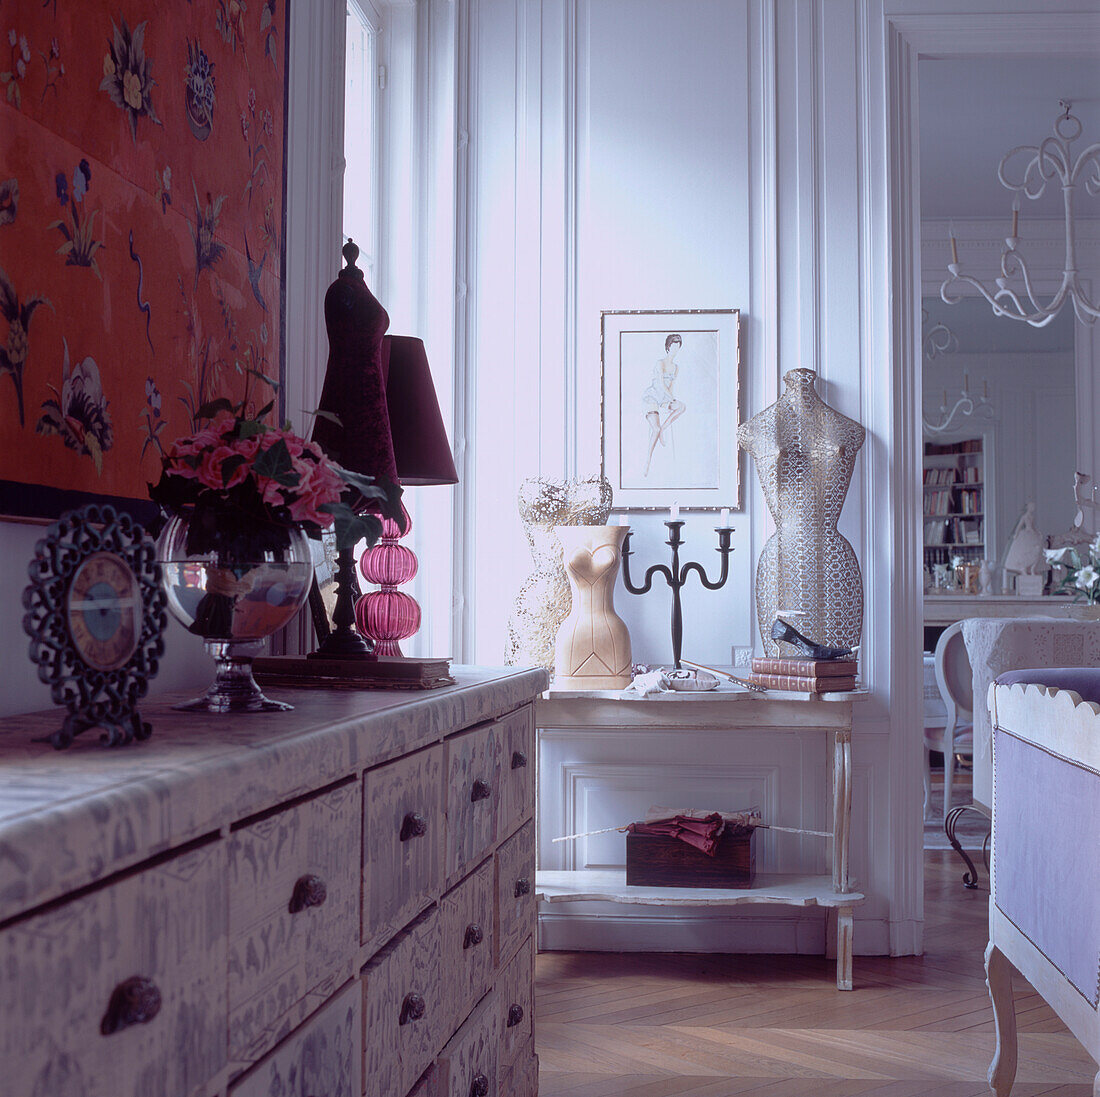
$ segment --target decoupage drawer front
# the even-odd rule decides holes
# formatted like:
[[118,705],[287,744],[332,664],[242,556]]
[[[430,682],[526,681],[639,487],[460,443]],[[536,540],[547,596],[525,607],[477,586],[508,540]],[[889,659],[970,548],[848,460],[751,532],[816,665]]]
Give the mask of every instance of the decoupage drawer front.
[[425,1076],[414,1088],[407,1097],[430,1097],[430,1092],[431,1080],[429,1076]]
[[526,705],[502,719],[501,788],[498,816],[498,839],[509,834],[534,812],[534,706]]
[[533,1004],[532,1000],[534,957],[533,937],[528,937],[513,958],[507,964],[497,981],[502,1030],[501,1063],[509,1066],[517,1059],[520,1049],[526,1047],[533,1034]]
[[508,1097],[499,1089],[498,1078],[500,1027],[497,997],[495,991],[486,996],[444,1048],[433,1066],[428,1091],[429,1097]]
[[363,1085],[365,1097],[404,1097],[431,1063],[447,1035],[449,1024],[446,982],[441,969],[440,917],[438,907],[431,909],[375,956],[363,971],[363,984],[366,1043],[364,1051]]
[[224,842],[215,842],[182,854],[0,931],[0,1091],[11,1095],[102,1097],[191,1097],[226,1064],[226,855]]
[[493,928],[494,896],[494,867],[491,858],[441,899],[443,974],[450,993],[450,1018],[448,1026],[451,1030],[459,1024],[491,985],[494,971]]
[[538,1059],[534,1052],[533,1043],[529,1043],[520,1049],[511,1067],[500,1069],[501,1076],[499,1090],[501,1097],[538,1097]]
[[230,1063],[243,1066],[255,1061],[351,973],[350,960],[358,945],[359,899],[360,786],[356,780],[235,830],[228,841],[230,945],[229,949]]
[[229,1097],[361,1097],[362,1038],[362,995],[358,982],[353,980],[247,1074],[230,1087]]
[[369,771],[364,777],[363,890],[363,916],[362,943],[378,948],[430,902],[442,884],[441,859],[444,816],[442,802],[443,747],[438,745]]
[[486,854],[495,842],[500,783],[501,726],[494,723],[475,728],[446,740],[446,799],[447,805],[446,874],[447,882],[452,883]]
[[535,915],[534,884],[534,821],[530,820],[497,850],[495,857],[496,865],[496,917],[495,928],[497,965],[502,965],[510,959],[522,941],[531,933]]

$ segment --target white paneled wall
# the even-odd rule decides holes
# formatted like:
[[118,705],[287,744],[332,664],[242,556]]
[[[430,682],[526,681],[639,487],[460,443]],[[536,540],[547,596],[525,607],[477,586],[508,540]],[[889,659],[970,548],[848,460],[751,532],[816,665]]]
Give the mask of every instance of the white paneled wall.
[[[459,176],[465,326],[457,365],[477,394],[465,404],[470,485],[462,571],[466,604],[461,637],[468,656],[498,660],[513,593],[529,565],[513,503],[517,484],[526,475],[564,476],[594,472],[599,464],[599,315],[601,308],[742,308],[745,415],[774,400],[782,372],[801,365],[818,369],[824,398],[869,428],[841,523],[863,566],[867,602],[861,667],[873,695],[857,709],[854,862],[870,901],[857,913],[856,951],[919,952],[922,916],[919,678],[920,610],[919,246],[916,68],[920,53],[1067,52],[1095,35],[1093,4],[1069,0],[1056,11],[1036,0],[1012,0],[991,17],[978,2],[944,5],[915,0],[455,0],[461,35],[458,118],[468,131],[467,171]],[[753,645],[752,569],[772,524],[747,466],[744,514],[735,515],[734,569],[725,591],[685,590],[685,648],[701,660],[729,660],[731,647]],[[640,660],[668,658],[668,596],[663,590],[637,599],[621,591],[616,598]],[[586,779],[599,792],[564,805],[556,823],[577,822],[607,794],[618,809],[653,792],[632,789],[630,773],[607,770]],[[638,564],[664,559],[661,515],[632,515]],[[801,762],[765,745],[740,777],[760,764],[777,766],[787,789]],[[705,557],[712,516],[688,514],[689,552]],[[616,947],[626,947],[630,930],[612,932]],[[826,791],[818,786],[812,811],[821,811]]]
[[[460,54],[473,65],[457,111],[470,125],[465,205],[466,261],[475,272],[466,285],[465,375],[477,394],[466,402],[471,526],[466,534],[464,642],[477,662],[500,659],[512,598],[530,565],[513,499],[525,475],[587,475],[600,467],[600,312],[606,309],[741,308],[743,320],[743,416],[774,400],[782,371],[807,364],[820,372],[825,399],[870,427],[841,524],[864,564],[869,589],[863,665],[877,696],[864,704],[857,735],[858,824],[852,857],[871,900],[862,908],[856,946],[862,952],[919,948],[919,888],[909,880],[908,907],[899,919],[894,877],[899,864],[881,839],[868,853],[868,836],[897,832],[898,841],[919,842],[915,788],[904,824],[890,821],[889,677],[891,537],[888,451],[893,411],[889,384],[863,369],[864,355],[885,359],[884,297],[871,298],[873,256],[867,247],[874,192],[882,206],[883,159],[867,145],[870,75],[864,52],[877,24],[865,3],[792,3],[637,0],[459,0]],[[827,787],[797,737],[765,738],[725,753],[721,767],[708,770],[705,743],[682,741],[683,763],[665,773],[663,797],[649,774],[613,762],[575,773],[566,762],[544,769],[542,781],[563,781],[561,808],[543,821],[544,833],[598,826],[601,820],[679,796],[686,804],[740,793],[766,801],[772,818],[825,818]],[[732,648],[756,643],[752,589],[755,560],[771,526],[751,465],[743,465],[745,510],[733,516],[735,550],[728,585],[714,594],[692,583],[684,590],[685,654],[700,661],[730,662]],[[669,659],[669,594],[659,583],[647,596],[615,595],[639,661]],[[667,944],[724,940],[726,947],[788,947],[790,912],[762,936],[759,923],[745,939],[725,919],[662,929]],[[631,514],[638,568],[667,559],[662,514]],[[710,560],[715,514],[688,512],[686,557]],[[621,914],[587,944],[636,945],[629,913]],[[793,846],[764,843],[767,867],[791,863]],[[597,844],[577,856],[600,860],[613,854]],[[578,944],[561,918],[557,940]],[[891,919],[905,926],[891,939]]]

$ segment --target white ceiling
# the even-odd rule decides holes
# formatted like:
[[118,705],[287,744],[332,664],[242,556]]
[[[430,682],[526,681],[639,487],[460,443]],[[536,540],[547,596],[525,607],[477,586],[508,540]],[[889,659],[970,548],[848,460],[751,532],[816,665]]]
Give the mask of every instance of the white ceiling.
[[[1036,145],[1050,135],[1059,112],[1058,99],[1069,99],[1084,128],[1080,138],[1070,147],[1074,157],[1089,145],[1100,142],[1100,56],[1074,59],[1026,58],[922,59],[919,63],[919,102],[921,213],[923,218],[976,218],[1010,216],[1012,196],[997,180],[997,166],[1002,156],[1016,145]],[[1035,203],[1024,200],[1020,216],[1061,216],[1062,192],[1048,185],[1045,197]],[[1100,218],[1100,197],[1091,198],[1079,187],[1075,207],[1080,217]]]

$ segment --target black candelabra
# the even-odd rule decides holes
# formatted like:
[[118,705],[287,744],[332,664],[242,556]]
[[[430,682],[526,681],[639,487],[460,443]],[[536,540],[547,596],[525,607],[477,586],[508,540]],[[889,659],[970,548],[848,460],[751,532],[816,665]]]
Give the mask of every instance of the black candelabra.
[[733,529],[729,527],[716,528],[719,542],[717,550],[721,555],[721,574],[716,581],[709,580],[703,566],[696,562],[688,562],[681,567],[679,560],[679,549],[685,543],[681,537],[681,530],[685,523],[682,519],[663,522],[670,532],[667,543],[671,549],[671,567],[656,563],[648,568],[642,586],[634,586],[629,575],[630,540],[631,530],[626,533],[621,552],[624,584],[629,593],[640,595],[647,593],[651,588],[654,576],[662,575],[672,592],[671,630],[675,670],[681,669],[682,636],[683,632],[681,600],[681,590],[691,572],[697,573],[705,589],[718,590],[724,585],[728,577],[729,554],[733,551],[730,541]]

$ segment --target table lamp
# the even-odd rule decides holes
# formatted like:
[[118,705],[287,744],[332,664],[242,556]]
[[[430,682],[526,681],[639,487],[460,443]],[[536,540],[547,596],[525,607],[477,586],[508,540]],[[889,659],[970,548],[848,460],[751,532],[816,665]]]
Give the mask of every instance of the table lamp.
[[[381,362],[389,419],[390,435],[398,482],[404,487],[458,483],[458,477],[434,388],[423,341],[416,337],[387,335],[382,339]],[[355,617],[360,632],[373,642],[378,656],[401,656],[399,642],[414,635],[420,626],[420,608],[414,597],[397,588],[417,575],[418,561],[412,549],[398,541],[402,534],[396,522],[384,517],[381,539],[364,553],[359,563],[363,578],[381,588],[363,595],[356,604]],[[411,525],[407,510],[403,509],[407,533]]]

